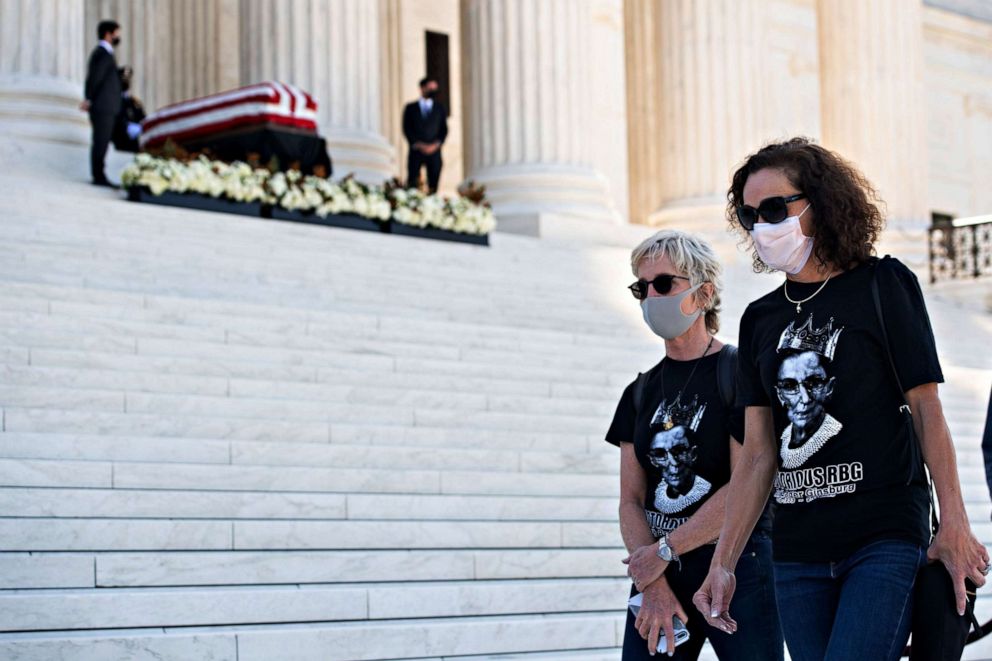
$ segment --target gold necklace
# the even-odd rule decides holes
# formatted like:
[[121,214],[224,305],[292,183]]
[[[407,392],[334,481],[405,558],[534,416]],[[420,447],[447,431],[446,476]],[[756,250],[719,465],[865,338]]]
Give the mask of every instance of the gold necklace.
[[832,273],[811,296],[801,300],[794,300],[788,295],[787,286],[788,281],[787,279],[783,285],[783,292],[786,299],[791,303],[796,304],[796,314],[801,314],[801,305],[809,301],[822,291],[833,275]]

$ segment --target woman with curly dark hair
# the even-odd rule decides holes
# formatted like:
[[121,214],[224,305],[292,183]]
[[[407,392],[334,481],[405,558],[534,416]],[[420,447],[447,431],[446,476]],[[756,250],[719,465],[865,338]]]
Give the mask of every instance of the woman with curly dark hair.
[[[752,245],[755,271],[784,271],[785,283],[747,306],[740,325],[737,404],[745,406],[745,442],[728,490],[725,520],[709,573],[693,601],[711,625],[731,633],[738,627],[727,611],[735,589],[734,568],[770,491],[777,505],[773,534],[776,597],[787,643],[793,661],[898,659],[909,635],[913,587],[917,572],[928,560],[942,562],[952,578],[959,613],[965,612],[965,578],[981,586],[989,569],[989,554],[971,533],[963,504],[952,443],[936,391],[943,378],[922,293],[914,273],[894,258],[875,259],[874,245],[884,224],[877,197],[864,175],[838,155],[801,137],[767,146],[748,157],[734,175],[728,195],[728,219]],[[932,476],[941,512],[941,528],[932,541],[928,525],[929,498],[923,462]]]

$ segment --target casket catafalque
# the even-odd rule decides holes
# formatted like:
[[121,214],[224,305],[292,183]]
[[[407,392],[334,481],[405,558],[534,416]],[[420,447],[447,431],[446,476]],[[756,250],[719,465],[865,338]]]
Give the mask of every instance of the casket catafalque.
[[167,106],[149,115],[143,122],[140,144],[143,149],[151,149],[162,145],[169,139],[180,145],[199,141],[204,137],[229,134],[239,129],[269,127],[274,127],[317,135],[317,103],[310,94],[291,84],[268,81],[233,90],[181,102]]

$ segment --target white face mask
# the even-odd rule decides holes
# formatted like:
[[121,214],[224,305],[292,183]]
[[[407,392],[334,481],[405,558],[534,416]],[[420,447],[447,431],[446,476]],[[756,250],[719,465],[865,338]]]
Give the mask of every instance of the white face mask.
[[811,205],[807,205],[799,215],[788,217],[781,222],[775,224],[763,222],[755,224],[750,234],[760,259],[769,267],[793,275],[801,271],[810,257],[813,247],[813,238],[804,236],[799,219]]
[[684,299],[700,288],[702,283],[676,295],[648,297],[642,300],[641,304],[643,316],[650,329],[656,334],[666,340],[672,340],[683,335],[702,313],[700,309],[687,316],[681,311],[681,304]]

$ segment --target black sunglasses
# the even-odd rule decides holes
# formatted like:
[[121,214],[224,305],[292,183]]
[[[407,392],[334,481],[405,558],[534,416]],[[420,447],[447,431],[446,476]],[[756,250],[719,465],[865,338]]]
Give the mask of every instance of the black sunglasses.
[[668,274],[661,274],[656,276],[650,281],[641,279],[628,286],[636,300],[644,300],[647,296],[649,285],[653,286],[656,292],[660,295],[667,295],[672,289],[675,278],[676,279],[690,280],[686,277]]
[[787,196],[789,197],[779,196],[766,198],[760,202],[757,208],[746,205],[737,206],[737,216],[740,223],[746,230],[751,231],[758,220],[759,216],[767,222],[773,224],[781,222],[788,216],[787,204],[806,197],[803,193]]
[[808,393],[820,394],[825,388],[829,382],[828,379],[813,375],[801,381],[791,378],[780,379],[777,383],[777,387],[784,392],[788,394],[798,394],[801,385]]

